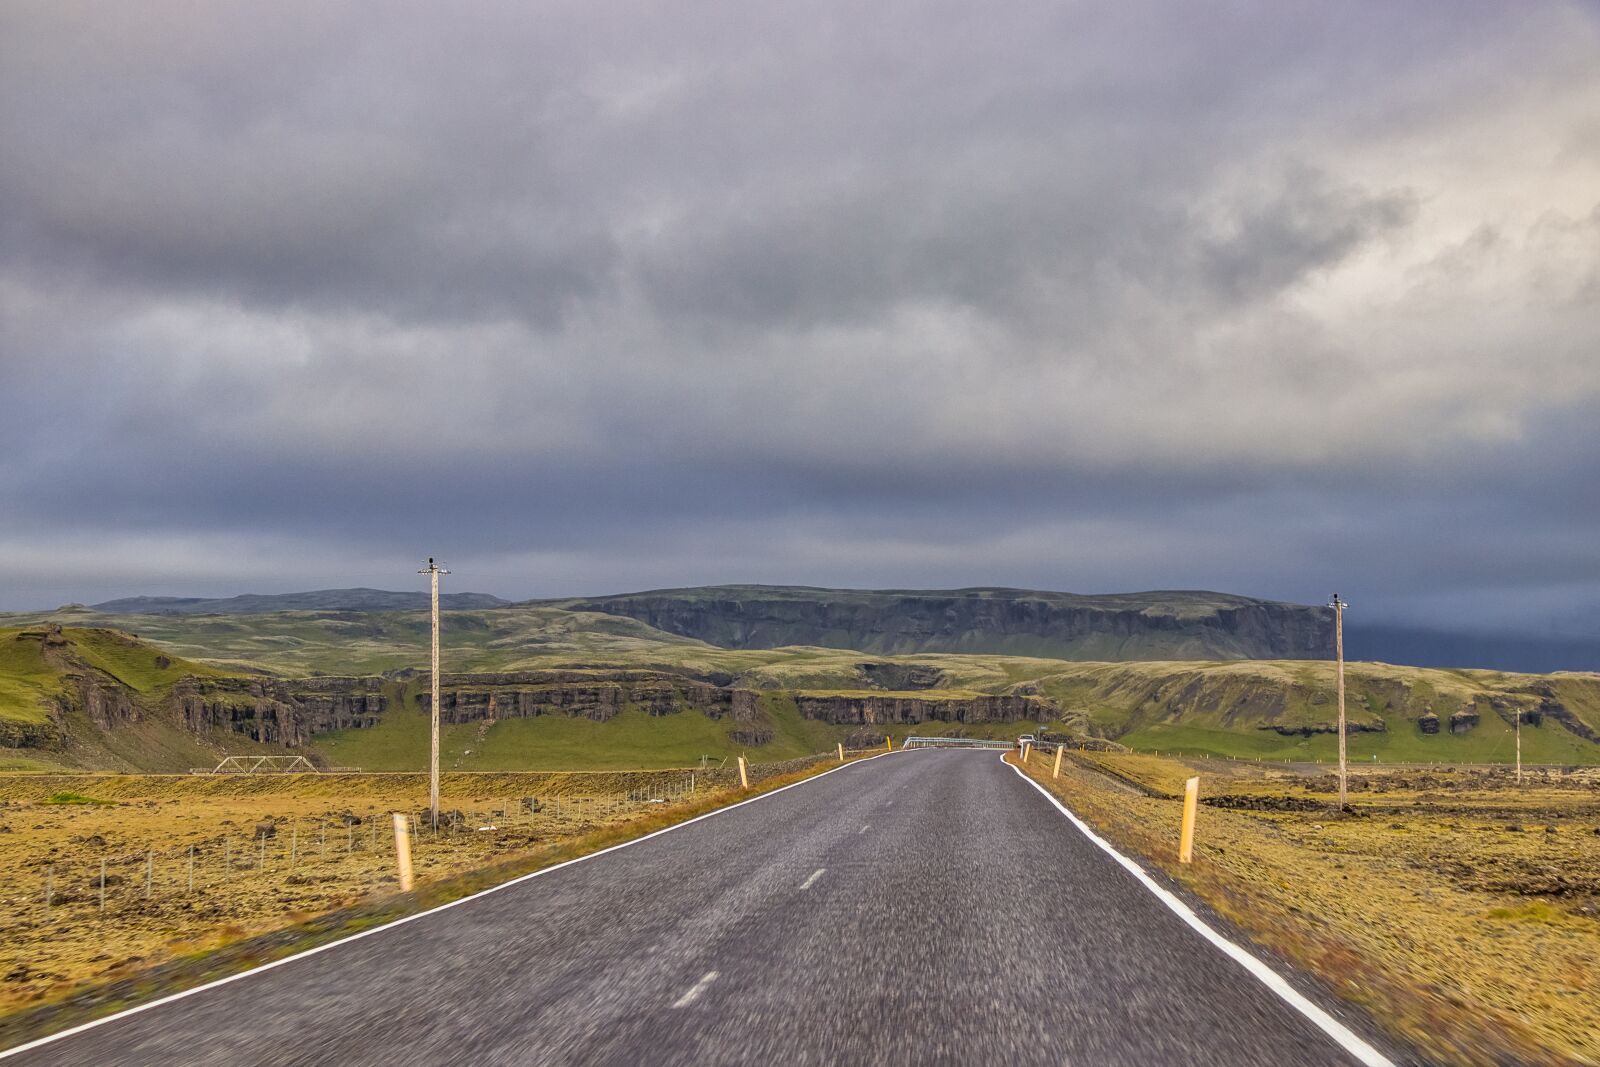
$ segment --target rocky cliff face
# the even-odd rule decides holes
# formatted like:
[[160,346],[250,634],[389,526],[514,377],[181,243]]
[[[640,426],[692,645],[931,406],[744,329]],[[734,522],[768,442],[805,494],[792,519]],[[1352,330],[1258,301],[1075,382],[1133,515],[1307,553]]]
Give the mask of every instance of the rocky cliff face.
[[[763,693],[650,671],[620,671],[599,675],[593,672],[537,671],[500,674],[446,675],[441,676],[441,721],[454,723],[555,714],[607,721],[629,704],[655,716],[695,711],[718,719],[728,715],[739,727],[734,739],[749,744],[763,744],[773,735],[770,720],[762,705]],[[1059,711],[1051,701],[1036,695],[1009,694],[925,695],[895,693],[821,694],[799,692],[793,695],[801,716],[835,724],[913,724],[925,722],[1003,722],[1055,718]],[[413,696],[418,710],[426,710],[431,696],[424,685]]]
[[43,662],[59,672],[67,685],[56,699],[51,721],[40,736],[23,739],[22,745],[50,744],[65,735],[64,716],[81,710],[95,727],[105,730],[141,721],[144,711],[132,690],[112,676],[86,662],[59,625],[50,624],[42,630],[18,634],[18,640],[38,640]]
[[[732,712],[734,691],[711,683],[644,669],[606,672],[552,670],[540,671],[441,675],[440,721],[454,723],[555,714],[584,717],[597,721],[609,720],[630,704],[655,717],[697,709],[715,718]],[[418,708],[426,709],[431,698],[425,684],[414,696]]]
[[1325,658],[1333,654],[1331,618],[1325,609],[1207,594],[1140,594],[1129,596],[1091,597],[1009,590],[980,590],[933,594],[751,588],[732,590],[707,589],[647,593],[570,602],[573,608],[631,617],[661,630],[729,648],[762,648],[806,644],[890,654],[921,652],[1011,653],[1073,659],[1154,659]]
[[[604,672],[551,670],[519,672],[441,675],[440,714],[442,722],[459,723],[552,715],[564,715],[606,722],[630,705],[655,717],[696,711],[717,720],[727,716],[737,725],[731,736],[737,744],[760,745],[770,741],[774,733],[770,718],[762,708],[760,693],[671,674],[646,670],[621,670]],[[432,698],[425,683],[413,696],[418,710],[426,710]]]
[[244,679],[186,679],[176,686],[171,700],[185,727],[198,735],[221,731],[239,733],[262,742],[294,746],[306,745],[313,735],[339,729],[371,727],[376,724],[386,705],[379,678],[324,678],[289,681]]
[[927,722],[964,723],[1046,721],[1058,717],[1058,709],[1049,701],[1037,696],[976,694],[965,697],[927,697],[889,694],[809,694],[801,692],[794,697],[803,717],[841,725],[913,725]]

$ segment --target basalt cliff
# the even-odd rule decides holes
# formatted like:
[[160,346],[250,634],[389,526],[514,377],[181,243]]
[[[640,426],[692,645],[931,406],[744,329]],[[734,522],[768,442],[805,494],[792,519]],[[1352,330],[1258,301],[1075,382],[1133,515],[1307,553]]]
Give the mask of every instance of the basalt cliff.
[[1158,592],[1099,596],[994,588],[941,591],[868,591],[759,586],[722,586],[648,592],[559,602],[570,609],[631,617],[659,630],[728,648],[757,649],[802,645],[853,649],[885,655],[931,652],[1006,654],[1081,660],[1314,659],[1333,655],[1332,614],[1326,609],[1206,592]]

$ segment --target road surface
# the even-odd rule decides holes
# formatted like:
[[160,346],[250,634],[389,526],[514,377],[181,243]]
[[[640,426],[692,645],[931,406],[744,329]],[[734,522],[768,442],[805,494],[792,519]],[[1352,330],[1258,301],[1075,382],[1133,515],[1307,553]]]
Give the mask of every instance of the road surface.
[[388,930],[67,1037],[4,1061],[19,1065],[206,1064],[816,1064],[1286,1065],[1355,1063],[1353,1055],[1183,921],[993,752],[915,751],[862,762],[633,845],[541,875]]

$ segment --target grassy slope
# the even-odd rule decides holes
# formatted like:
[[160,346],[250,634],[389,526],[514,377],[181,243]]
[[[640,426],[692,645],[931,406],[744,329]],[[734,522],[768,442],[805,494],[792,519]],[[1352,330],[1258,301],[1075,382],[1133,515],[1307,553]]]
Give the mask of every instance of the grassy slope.
[[18,640],[19,629],[0,629],[0,719],[8,719],[21,723],[45,723],[49,717],[47,702],[60,691],[62,678],[43,658],[41,642]]
[[[729,736],[738,724],[691,712],[653,717],[630,705],[608,722],[556,715],[501,720],[488,727],[476,722],[441,727],[441,766],[448,770],[639,769],[698,766],[704,754],[715,763],[743,753],[767,762],[827,751],[853,730],[802,719],[787,693],[767,693],[762,701],[776,733],[772,742],[758,747],[739,746]],[[419,711],[390,712],[376,729],[334,731],[318,738],[315,747],[334,765],[358,766],[365,771],[414,770],[426,766],[429,744],[427,715]],[[896,727],[888,732],[901,739],[910,731]]]
[[[66,627],[61,632],[62,645],[55,646],[47,656],[37,628],[0,628],[0,724],[39,724],[57,718],[65,729],[66,743],[52,747],[0,748],[0,771],[31,771],[83,767],[177,771],[215,763],[222,748],[230,752],[282,751],[241,738],[227,738],[225,744],[200,740],[158,712],[177,681],[186,676],[217,676],[225,673],[212,666],[183,659],[149,643],[111,629]],[[101,685],[125,687],[140,710],[140,720],[107,732],[96,727],[79,704],[73,676],[95,677]]]
[[[110,627],[133,633],[180,656],[226,670],[263,671],[286,676],[376,674],[425,664],[430,623],[426,612],[297,611],[248,615],[103,615],[84,608],[37,615],[0,616],[0,624],[22,625],[53,621],[69,626]],[[661,633],[631,619],[547,608],[511,608],[444,612],[441,646],[450,671],[506,670],[522,658],[552,652],[563,662],[638,662],[658,651],[682,646],[709,650],[702,643]]]

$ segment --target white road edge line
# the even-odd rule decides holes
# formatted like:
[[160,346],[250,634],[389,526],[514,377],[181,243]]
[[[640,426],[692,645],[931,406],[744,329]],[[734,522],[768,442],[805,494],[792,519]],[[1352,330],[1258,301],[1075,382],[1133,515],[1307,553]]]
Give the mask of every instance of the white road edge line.
[[826,868],[817,868],[800,886],[800,890],[807,890],[826,872]]
[[1275,971],[1249,952],[1215,931],[1178,897],[1151,878],[1140,865],[1123,854],[1096,833],[1056,797],[1017,767],[1006,763],[1015,773],[1049,800],[1086,837],[1113,858],[1174,913],[1215,947],[1236,962],[1268,989],[1310,1021],[1365,1067],[1395,1067],[1394,1063],[1347,1027],[1296,990]]
[[681,1009],[692,1005],[703,993],[708,986],[719,977],[719,972],[714,970],[708,972],[702,977],[671,1006],[675,1009]]
[[777,795],[785,791],[812,783],[828,775],[895,753],[882,753],[843,764],[803,780],[715,810],[622,843],[526,874],[425,911],[402,917],[384,925],[367,930],[185,990],[72,1027],[57,1033],[0,1051],[0,1061],[143,1012],[290,964],[365,938],[381,934],[541,876],[630,847],[698,822]]

